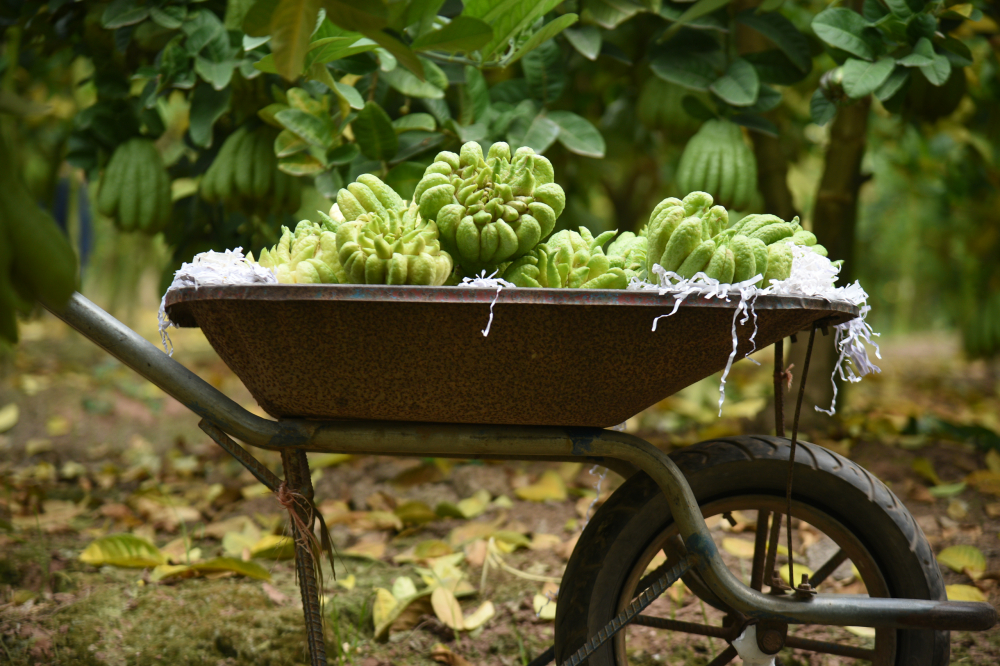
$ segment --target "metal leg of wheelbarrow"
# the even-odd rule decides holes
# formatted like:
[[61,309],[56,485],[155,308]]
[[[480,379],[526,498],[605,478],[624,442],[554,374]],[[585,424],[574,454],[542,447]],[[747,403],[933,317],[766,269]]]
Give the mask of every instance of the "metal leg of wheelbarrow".
[[[327,659],[324,641],[322,612],[319,595],[319,584],[316,573],[320,563],[311,545],[314,514],[300,504],[296,504],[293,510],[297,512],[302,523],[293,519],[292,527],[295,543],[295,561],[306,627],[311,666],[327,666]],[[308,500],[311,506],[313,491],[306,452],[302,450],[283,450],[281,454],[286,484],[292,491],[300,494]],[[302,524],[307,528],[308,533],[303,533]]]

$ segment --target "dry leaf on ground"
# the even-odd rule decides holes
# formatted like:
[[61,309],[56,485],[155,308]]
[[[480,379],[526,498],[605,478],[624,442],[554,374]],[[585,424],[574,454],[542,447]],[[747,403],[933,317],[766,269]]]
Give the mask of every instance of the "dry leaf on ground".
[[438,643],[433,646],[430,655],[432,659],[436,662],[444,664],[448,666],[473,666],[469,661],[452,651],[442,644]]
[[986,598],[984,594],[977,587],[969,585],[946,585],[946,591],[948,600],[955,601],[962,601],[985,602]]
[[955,545],[944,549],[937,556],[938,562],[957,572],[967,571],[970,577],[977,578],[976,574],[982,574],[986,568],[986,560],[984,554],[976,547],[969,545]]
[[99,538],[88,545],[78,558],[85,563],[97,566],[111,565],[112,566],[138,568],[154,567],[166,563],[166,558],[156,546],[146,540],[131,534],[118,534]]
[[515,494],[519,499],[538,502],[551,501],[565,501],[568,495],[564,479],[556,471],[548,470],[533,484],[516,489]]
[[431,595],[431,603],[435,614],[441,622],[450,628],[456,631],[462,631],[464,628],[464,616],[460,605],[452,592],[444,587],[439,587],[435,588]]

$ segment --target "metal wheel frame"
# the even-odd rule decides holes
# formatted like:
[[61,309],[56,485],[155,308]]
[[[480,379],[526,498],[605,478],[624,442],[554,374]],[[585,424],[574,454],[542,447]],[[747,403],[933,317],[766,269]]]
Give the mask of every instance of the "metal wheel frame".
[[[869,551],[851,531],[838,520],[815,507],[797,500],[792,500],[793,518],[804,521],[830,538],[847,554],[847,559],[855,564],[868,591],[869,596],[886,598],[891,596],[886,581]],[[625,580],[615,613],[620,612],[633,600],[637,586],[646,578],[644,574],[649,562],[661,551],[668,557],[663,566],[669,566],[674,562],[668,549],[664,550],[667,541],[678,534],[676,523],[672,523],[665,531],[652,540],[636,561],[635,565]],[[771,495],[759,494],[755,495],[736,495],[711,501],[701,506],[702,515],[706,518],[738,510],[742,512],[767,509],[769,518],[777,513],[779,517],[786,507],[784,499]],[[890,666],[894,663],[897,634],[897,630],[886,628],[876,628],[873,666]],[[627,664],[627,630],[615,635],[613,648],[617,664]],[[797,649],[809,649],[799,646],[790,633],[791,645],[785,645]],[[708,604],[717,608],[717,599],[703,599]],[[698,597],[698,585],[689,586],[690,591]],[[822,581],[815,581],[815,587]],[[755,573],[751,570],[752,579]]]

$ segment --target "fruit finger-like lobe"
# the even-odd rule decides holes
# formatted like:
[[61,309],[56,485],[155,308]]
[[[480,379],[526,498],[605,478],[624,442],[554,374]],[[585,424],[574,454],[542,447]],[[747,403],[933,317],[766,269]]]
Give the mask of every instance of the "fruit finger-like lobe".
[[456,242],[460,255],[464,257],[469,257],[471,261],[479,262],[480,233],[471,216],[465,216],[459,224],[456,234]]
[[705,270],[706,276],[717,280],[722,284],[732,284],[735,272],[735,259],[734,254],[730,248],[726,246],[722,246],[717,248]]
[[[754,255],[755,263],[755,272],[748,277],[752,277],[759,274],[763,276],[766,272],[768,264],[768,248],[760,239],[751,239],[749,242]],[[768,282],[763,282],[763,286],[767,286]]]
[[658,263],[667,271],[676,271],[692,252],[702,241],[702,222],[700,218],[690,217],[681,223],[676,229],[668,241],[661,257],[654,263]]
[[817,244],[810,246],[810,249],[821,256],[826,257],[828,256],[828,250],[822,245]]
[[682,200],[672,197],[668,197],[657,204],[657,205],[651,213],[647,224],[652,226],[654,220],[658,218],[664,210],[678,206],[683,208],[683,204]]
[[376,176],[369,174],[363,174],[358,177],[357,182],[367,187],[376,197],[386,210],[401,210],[406,207],[404,201],[395,191]]
[[698,273],[706,270],[716,250],[716,242],[710,239],[700,243],[694,248],[677,269],[675,273],[688,280]]
[[669,241],[677,228],[685,220],[685,213],[682,205],[672,205],[664,208],[656,207],[661,211],[647,224],[646,233],[648,244],[646,266],[648,274],[652,275],[652,265],[659,263]]
[[774,243],[768,247],[768,263],[766,271],[764,275],[764,286],[770,286],[772,280],[782,281],[790,277],[793,259],[792,246],[787,243]]
[[375,214],[385,218],[387,209],[382,204],[371,189],[359,182],[348,184],[347,188],[364,209],[366,212]]
[[761,228],[749,235],[750,238],[757,238],[763,241],[767,246],[790,237],[796,232],[792,224],[786,223],[779,224],[771,224]]
[[440,210],[445,206],[457,202],[455,195],[455,187],[449,183],[444,183],[430,187],[423,192],[419,199],[414,199],[418,202],[420,214],[424,219],[435,220]]
[[729,246],[734,258],[734,272],[732,278],[732,283],[740,283],[752,277],[756,274],[756,259],[753,246],[749,238],[743,235],[734,235]]
[[811,232],[803,229],[795,232],[789,239],[794,245],[815,246],[817,242],[816,236]]
[[786,224],[783,220],[776,216],[768,214],[746,216],[738,228],[738,232],[749,237],[762,228],[774,224]]

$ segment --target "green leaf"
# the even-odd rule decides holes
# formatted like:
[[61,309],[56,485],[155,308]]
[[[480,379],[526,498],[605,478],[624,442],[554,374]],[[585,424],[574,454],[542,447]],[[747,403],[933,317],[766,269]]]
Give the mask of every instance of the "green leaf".
[[102,27],[111,30],[139,23],[147,18],[149,14],[148,8],[139,4],[136,0],[115,0],[104,10],[101,20]]
[[601,49],[602,38],[600,30],[597,26],[589,25],[585,25],[577,28],[569,28],[565,30],[563,34],[572,46],[582,55],[589,60],[593,61],[597,59]]
[[451,53],[462,51],[467,52],[474,51],[489,43],[493,37],[493,29],[486,23],[478,19],[467,16],[458,16],[442,28],[423,35],[414,41],[411,46],[413,50],[418,51],[434,49]]
[[570,13],[562,15],[544,26],[528,38],[506,63],[508,66],[520,60],[523,56],[537,48],[541,44],[552,38],[577,21],[578,15]]
[[390,119],[384,110],[376,103],[368,101],[352,122],[351,126],[357,143],[363,154],[373,160],[388,161],[395,155],[398,149],[398,140]]
[[606,148],[604,139],[596,127],[583,117],[568,111],[550,111],[547,115],[548,119],[559,127],[558,141],[570,151],[576,154],[589,157],[600,158],[604,157]]
[[810,112],[812,120],[815,124],[822,126],[832,120],[836,114],[836,106],[823,94],[822,90],[817,89],[814,93],[810,101]]
[[681,105],[684,111],[693,118],[704,121],[710,120],[718,118],[718,114],[713,111],[700,99],[692,95],[685,95],[682,99]]
[[650,66],[654,74],[666,81],[697,91],[707,91],[709,87],[716,79],[717,75],[711,63],[697,53],[668,52],[659,56],[652,61]]
[[186,15],[186,11],[183,7],[173,6],[161,7],[152,6],[148,8],[150,17],[157,25],[167,29],[175,29],[180,28]]
[[960,67],[972,66],[973,62],[972,54],[968,46],[960,40],[950,36],[946,36],[942,46],[946,51],[945,55],[950,59],[953,65]]
[[444,91],[428,81],[422,81],[409,71],[397,68],[391,71],[382,73],[382,78],[392,87],[404,95],[409,97],[439,99],[444,97]]
[[307,152],[302,152],[290,156],[284,157],[279,159],[278,167],[280,171],[297,177],[304,176],[314,176],[323,172],[326,170],[325,165],[313,155]]
[[500,54],[508,48],[508,44],[519,35],[530,28],[539,17],[543,16],[560,4],[561,0],[468,0],[461,15],[479,19],[490,25],[493,31],[493,39],[480,49],[482,60],[487,61]]
[[812,27],[816,35],[828,45],[864,59],[870,59],[874,56],[874,52],[870,44],[862,36],[862,32],[869,26],[866,20],[859,14],[849,9],[841,7],[833,7],[820,13],[812,20]]
[[200,573],[229,572],[259,580],[272,580],[269,571],[258,563],[230,557],[217,557],[201,563],[190,565],[191,569]]
[[216,62],[200,55],[195,58],[195,71],[201,78],[209,83],[218,91],[225,89],[231,81],[234,68],[238,63],[234,60],[229,60]]
[[638,13],[650,11],[650,7],[643,4],[642,0],[586,0],[582,5],[592,20],[605,29],[611,30]]
[[353,143],[346,143],[329,152],[327,156],[327,161],[330,166],[340,166],[351,163],[360,155],[360,151],[357,145]]
[[346,101],[351,108],[358,110],[364,108],[364,101],[361,95],[354,87],[344,83],[337,82],[334,91],[337,96]]
[[986,569],[986,559],[982,551],[974,546],[962,544],[948,547],[944,549],[938,554],[936,559],[940,563],[957,572],[961,572],[967,569],[972,572],[976,572],[983,573]]
[[425,169],[425,164],[414,162],[402,162],[390,170],[383,181],[394,190],[405,200],[411,199],[416,186],[423,176]]
[[925,37],[921,37],[913,47],[912,52],[908,55],[898,60],[898,64],[907,67],[921,67],[933,65],[934,63],[935,52],[931,41]]
[[481,121],[490,105],[490,99],[488,85],[481,71],[474,67],[467,65],[465,69],[465,84],[462,97],[463,111],[468,107],[470,118],[463,118],[463,124]]
[[968,485],[964,482],[965,481],[947,484],[940,484],[930,487],[928,490],[931,495],[938,498],[946,498],[955,496],[961,494]]
[[419,130],[431,132],[435,131],[437,127],[436,121],[432,115],[425,113],[411,113],[391,121],[396,133]]
[[318,63],[324,64],[352,56],[361,53],[375,50],[379,44],[367,38],[363,38],[359,35],[355,37],[338,37],[327,40],[320,40],[312,42],[305,61],[306,66]]
[[561,129],[556,123],[543,114],[540,114],[535,117],[518,143],[531,148],[540,154],[545,152],[559,136]]
[[447,89],[450,83],[447,75],[434,61],[421,57],[419,59],[423,66],[427,81],[441,89]]
[[350,0],[322,0],[322,5],[329,20],[339,27],[365,34],[369,31],[379,31],[388,26],[388,13],[385,4],[380,0],[371,0],[364,2],[357,2]]
[[776,13],[759,14],[752,9],[748,9],[737,15],[737,21],[752,28],[771,40],[781,51],[785,53],[800,71],[808,73],[811,68],[811,56],[808,38],[799,31],[791,21],[780,14]]
[[528,85],[528,91],[531,96],[544,104],[551,103],[560,97],[565,88],[567,82],[561,50],[554,41],[548,41],[526,55],[521,63]]
[[112,566],[138,568],[152,567],[166,563],[166,558],[160,550],[153,544],[141,538],[131,534],[117,534],[99,538],[89,544],[80,555],[79,559],[83,562],[95,566]]
[[785,0],[764,0],[761,4],[758,9],[761,12],[772,12],[778,10],[783,4]]
[[677,19],[677,23],[682,24],[687,23],[713,12],[728,4],[733,0],[698,0],[690,7]]
[[936,18],[932,14],[921,13],[912,17],[906,25],[905,31],[906,36],[909,37],[909,41],[913,41],[923,37],[934,40],[936,36],[938,28],[938,23]]
[[736,58],[730,65],[725,74],[709,86],[710,91],[727,103],[734,106],[749,106],[757,102],[760,86],[760,82],[756,71],[752,65],[744,59]]
[[883,0],[893,14],[902,18],[907,18],[913,15],[913,11],[908,4],[906,0]]
[[746,54],[742,57],[754,66],[762,83],[781,85],[791,85],[803,80],[809,72],[804,73],[791,61],[785,53],[777,49],[773,49],[765,51]]
[[883,102],[893,97],[907,82],[910,76],[910,72],[904,67],[897,66],[885,81],[875,92],[876,98]]
[[756,114],[765,113],[778,107],[783,99],[783,95],[775,89],[765,85],[761,85],[757,100],[753,105],[739,110],[746,114]]
[[948,79],[951,73],[951,62],[946,56],[939,54],[935,54],[933,64],[924,67],[920,67],[920,71],[931,84],[938,87],[943,85]]
[[778,129],[772,122],[759,115],[753,114],[738,114],[728,118],[733,122],[754,131],[773,137],[777,138],[779,134]]
[[377,32],[364,32],[366,36],[376,42],[387,51],[405,67],[420,79],[424,77],[424,68],[420,60],[412,50],[394,37],[384,32],[379,31]]
[[889,13],[889,10],[878,1],[880,0],[864,0],[862,10],[862,16],[869,22],[874,24]]
[[209,148],[212,144],[213,134],[212,129],[215,122],[228,110],[231,94],[231,88],[226,88],[220,91],[207,84],[199,84],[192,93],[189,117],[189,132],[193,143],[202,148]]
[[242,24],[243,30],[248,36],[260,38],[269,37],[271,28],[271,21],[275,10],[280,0],[256,0],[247,11]]
[[412,27],[412,34],[416,37],[420,37],[432,29],[434,21],[437,17],[439,11],[445,0],[411,0],[407,7],[403,22],[408,27]]
[[850,58],[846,61],[842,68],[843,76],[842,85],[846,94],[853,99],[860,99],[870,94],[879,88],[887,79],[895,67],[895,60],[890,57],[883,57],[873,63]]
[[287,80],[291,81],[299,77],[304,70],[306,54],[309,50],[310,39],[317,22],[320,5],[320,0],[282,0],[275,9],[271,22],[271,45],[276,72]]
[[296,134],[289,130],[283,129],[278,135],[274,142],[274,151],[276,156],[280,158],[296,154],[307,150],[309,145],[306,141]]
[[332,118],[327,115],[319,116],[308,113],[299,109],[289,108],[276,113],[275,117],[284,127],[312,145],[323,148],[329,148],[337,134]]

